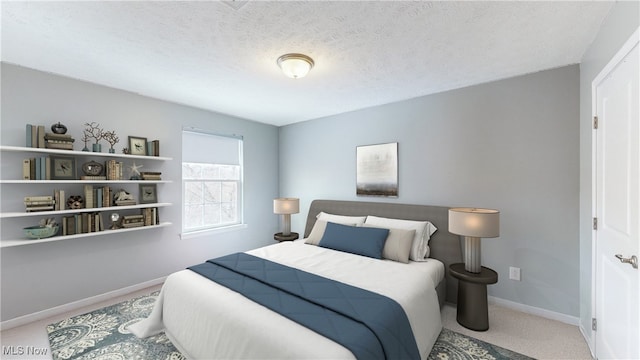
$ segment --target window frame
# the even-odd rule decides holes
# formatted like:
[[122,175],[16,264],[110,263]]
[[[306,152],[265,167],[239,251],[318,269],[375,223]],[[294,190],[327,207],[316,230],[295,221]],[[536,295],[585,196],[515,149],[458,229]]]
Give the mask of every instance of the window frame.
[[[183,239],[197,237],[213,233],[230,231],[248,227],[244,222],[244,172],[243,155],[244,141],[242,136],[213,133],[205,130],[190,128],[184,128],[180,137],[184,140],[184,133],[189,132],[204,136],[210,136],[212,142],[217,138],[233,139],[237,141],[238,151],[238,164],[225,164],[213,162],[186,161],[184,156],[185,146],[182,144],[183,155],[181,161],[180,169],[181,173],[181,232],[180,237]],[[225,182],[231,182],[236,184],[237,192],[237,198],[235,204],[237,208],[236,212],[237,220],[234,222],[229,222],[218,224],[208,224],[195,228],[186,228],[186,224],[185,217],[187,213],[186,192],[186,183],[201,183],[212,182],[218,182],[222,185]],[[238,166],[238,179],[224,179],[219,176],[216,178],[203,178],[199,179],[189,178],[185,178],[184,164],[206,164],[227,166],[229,165]],[[206,204],[203,193],[203,205]]]

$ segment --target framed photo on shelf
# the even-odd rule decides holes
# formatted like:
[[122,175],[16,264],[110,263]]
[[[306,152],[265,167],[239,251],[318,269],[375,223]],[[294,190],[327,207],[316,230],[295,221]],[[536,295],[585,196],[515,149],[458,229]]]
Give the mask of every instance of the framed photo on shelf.
[[146,156],[147,154],[147,138],[143,137],[128,136],[129,148],[129,153],[132,155],[137,155]]
[[50,163],[51,161],[50,170],[50,176],[52,180],[76,180],[77,178],[76,160],[74,157],[58,156],[50,156]]
[[139,198],[140,196],[139,203],[141,204],[156,203],[158,202],[157,197],[157,188],[156,184],[139,184]]

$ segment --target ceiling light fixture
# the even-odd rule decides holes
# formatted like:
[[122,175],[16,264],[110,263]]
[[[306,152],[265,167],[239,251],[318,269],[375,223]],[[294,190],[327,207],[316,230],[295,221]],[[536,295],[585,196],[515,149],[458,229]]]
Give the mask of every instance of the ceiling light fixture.
[[280,56],[277,60],[277,64],[282,70],[285,75],[291,78],[297,79],[306,76],[311,69],[314,65],[313,59],[308,56],[303,54],[294,53],[291,53]]

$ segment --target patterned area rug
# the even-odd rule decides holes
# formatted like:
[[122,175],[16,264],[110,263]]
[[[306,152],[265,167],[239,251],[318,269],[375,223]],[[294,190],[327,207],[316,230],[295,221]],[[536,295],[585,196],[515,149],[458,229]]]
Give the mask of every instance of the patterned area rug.
[[[144,339],[139,339],[128,331],[128,326],[148,316],[160,291],[156,291],[148,295],[139,297],[85,314],[73,317],[47,326],[48,336],[54,360],[85,359],[106,360],[125,359],[148,360],[182,360],[186,358],[176,350],[164,333]],[[433,360],[470,360],[489,359],[493,360],[512,359],[523,360],[531,358],[449,330],[443,329],[428,359]]]

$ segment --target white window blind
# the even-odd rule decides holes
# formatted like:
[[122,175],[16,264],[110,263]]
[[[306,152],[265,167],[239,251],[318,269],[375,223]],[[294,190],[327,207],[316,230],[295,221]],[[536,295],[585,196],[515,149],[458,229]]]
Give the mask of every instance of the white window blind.
[[212,134],[207,132],[192,130],[183,130],[182,137],[182,147],[183,153],[182,162],[183,208],[183,233],[191,233],[235,225],[242,224],[242,148],[243,142],[241,137]]

